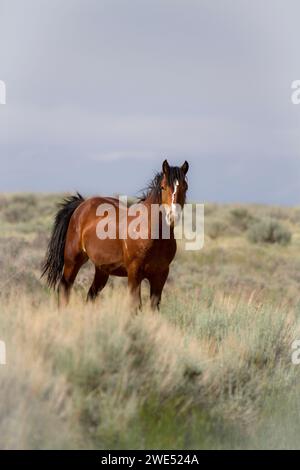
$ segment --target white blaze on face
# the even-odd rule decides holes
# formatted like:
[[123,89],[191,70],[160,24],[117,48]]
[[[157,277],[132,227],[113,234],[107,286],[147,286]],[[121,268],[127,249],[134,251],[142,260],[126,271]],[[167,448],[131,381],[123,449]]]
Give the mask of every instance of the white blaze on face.
[[177,191],[179,184],[178,180],[176,180],[174,184],[174,189],[173,189],[171,205],[166,215],[166,219],[168,224],[171,224],[172,222],[176,222],[178,218],[179,213],[178,215],[177,206],[175,200]]
[[175,198],[177,190],[177,188],[179,185],[179,183],[177,179],[174,184],[174,190],[172,195],[172,199],[171,210],[174,214],[175,216],[176,212],[176,207]]

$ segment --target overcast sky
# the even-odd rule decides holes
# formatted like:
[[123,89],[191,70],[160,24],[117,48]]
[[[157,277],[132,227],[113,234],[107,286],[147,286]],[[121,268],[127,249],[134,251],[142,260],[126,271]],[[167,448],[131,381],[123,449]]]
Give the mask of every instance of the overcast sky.
[[186,158],[190,163],[190,199],[202,201],[233,202],[263,202],[279,204],[300,204],[300,107],[291,103],[291,82],[300,78],[299,39],[300,2],[296,0],[25,0],[0,0],[0,77],[7,85],[7,105],[0,105],[0,191],[71,191],[77,189],[87,194],[137,193],[160,167],[166,156],[171,164],[181,164]]

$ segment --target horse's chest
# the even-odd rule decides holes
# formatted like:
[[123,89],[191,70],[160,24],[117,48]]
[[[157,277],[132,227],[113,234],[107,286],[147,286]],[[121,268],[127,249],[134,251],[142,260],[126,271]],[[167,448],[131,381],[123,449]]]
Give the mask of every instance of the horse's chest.
[[176,242],[172,243],[169,242],[168,244],[162,244],[157,246],[153,246],[148,252],[145,258],[145,265],[144,265],[146,273],[152,273],[158,271],[165,270],[169,265],[172,261],[175,255],[176,251]]

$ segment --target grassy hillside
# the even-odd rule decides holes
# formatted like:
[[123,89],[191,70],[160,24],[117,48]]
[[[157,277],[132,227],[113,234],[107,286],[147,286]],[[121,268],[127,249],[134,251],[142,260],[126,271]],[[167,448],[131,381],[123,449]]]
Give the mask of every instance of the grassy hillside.
[[137,316],[132,316],[127,305],[126,280],[112,279],[94,305],[85,305],[84,299],[93,275],[92,267],[88,265],[81,271],[70,306],[58,312],[55,297],[40,279],[40,269],[59,195],[18,195],[0,196],[0,339],[5,340],[7,348],[7,366],[0,366],[0,448],[242,448],[299,447],[297,436],[300,429],[299,392],[300,367],[291,363],[291,342],[299,337],[300,247],[300,209],[257,206],[222,206],[210,204],[205,207],[205,247],[199,252],[184,251],[181,243],[163,297],[160,313],[152,314],[147,305],[147,284],[142,288],[146,308]]

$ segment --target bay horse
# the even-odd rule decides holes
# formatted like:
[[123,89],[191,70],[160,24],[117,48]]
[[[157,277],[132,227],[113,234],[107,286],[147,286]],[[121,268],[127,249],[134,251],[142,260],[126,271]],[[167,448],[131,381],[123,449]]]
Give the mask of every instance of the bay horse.
[[[79,193],[64,200],[60,205],[56,215],[52,232],[42,270],[42,276],[47,275],[47,282],[49,287],[54,289],[58,286],[59,305],[68,303],[71,288],[80,269],[89,259],[93,262],[95,269],[94,278],[87,295],[87,300],[94,300],[99,292],[104,288],[110,275],[128,277],[128,285],[135,308],[141,307],[141,281],[146,278],[150,284],[150,301],[152,309],[158,309],[160,304],[162,292],[169,273],[169,266],[176,254],[176,241],[174,235],[174,227],[176,220],[176,208],[182,208],[185,202],[188,187],[186,177],[190,165],[185,161],[181,167],[170,166],[166,159],[162,166],[162,171],[157,173],[138,202],[148,210],[149,223],[147,236],[143,238],[120,237],[117,217],[114,223],[116,230],[116,238],[99,239],[97,235],[97,225],[103,216],[98,215],[97,208],[102,205],[111,205],[118,216],[120,209],[119,199],[109,197],[93,197],[85,200]],[[164,208],[166,221],[169,227],[169,238],[162,238],[161,227],[163,220],[162,212],[157,221],[152,220],[151,205],[158,204]],[[150,230],[151,224],[158,224],[159,236],[153,240]],[[128,223],[132,220],[126,205],[125,212]]]

